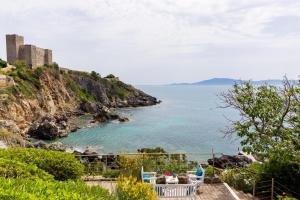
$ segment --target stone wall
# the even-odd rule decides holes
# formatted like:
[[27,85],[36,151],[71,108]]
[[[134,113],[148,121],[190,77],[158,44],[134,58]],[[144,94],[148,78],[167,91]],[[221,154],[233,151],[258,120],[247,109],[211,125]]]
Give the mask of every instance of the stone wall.
[[15,34],[11,34],[13,35],[6,35],[6,38],[7,62],[11,64],[15,64],[15,61],[19,59],[19,51],[21,46],[24,45],[24,38],[23,36],[19,36]]
[[44,60],[45,64],[49,65],[53,64],[52,61],[52,50],[49,49],[45,49],[45,55]]

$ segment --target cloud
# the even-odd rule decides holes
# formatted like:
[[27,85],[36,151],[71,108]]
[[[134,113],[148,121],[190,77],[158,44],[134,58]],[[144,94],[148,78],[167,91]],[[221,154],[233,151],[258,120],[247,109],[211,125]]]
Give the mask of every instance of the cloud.
[[[62,65],[79,69],[95,70],[103,74],[110,73],[115,73],[127,81],[134,83],[160,83],[182,81],[193,81],[217,75],[236,76],[238,70],[240,78],[279,78],[286,74],[295,77],[298,73],[297,68],[300,63],[300,58],[296,57],[296,52],[300,52],[300,11],[300,2],[296,0],[212,0],[208,1],[202,0],[56,0],[49,1],[29,0],[0,0],[0,24],[2,28],[0,32],[3,36],[7,33],[18,33],[24,35],[27,43],[33,43],[54,49],[54,59]],[[1,48],[0,57],[5,57],[5,48]],[[148,71],[147,76],[140,76],[135,73],[141,73]],[[0,41],[4,45],[4,36]],[[209,71],[210,67],[214,71]]]

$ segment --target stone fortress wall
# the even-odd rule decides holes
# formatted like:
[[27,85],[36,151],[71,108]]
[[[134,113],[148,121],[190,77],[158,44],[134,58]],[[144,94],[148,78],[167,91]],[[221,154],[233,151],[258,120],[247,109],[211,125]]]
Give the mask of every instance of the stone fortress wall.
[[28,44],[24,44],[24,38],[25,37],[14,34],[10,35],[6,35],[7,58],[7,62],[11,64],[15,64],[16,61],[19,60],[25,61],[26,66],[35,68],[33,67],[48,65],[52,64],[52,51],[53,50],[40,48],[34,45]]

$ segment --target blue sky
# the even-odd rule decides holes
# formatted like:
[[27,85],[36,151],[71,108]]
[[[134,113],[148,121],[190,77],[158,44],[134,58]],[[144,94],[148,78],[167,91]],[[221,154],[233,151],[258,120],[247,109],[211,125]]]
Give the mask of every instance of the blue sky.
[[167,0],[53,0],[49,1],[31,0],[0,0],[0,58],[6,58],[5,45],[5,33],[15,33],[24,35],[26,43],[31,43],[52,49],[54,58],[61,66],[88,71],[94,70],[104,75],[111,73],[115,74],[127,82],[134,84],[157,84],[179,82],[191,82],[214,77],[228,77],[242,79],[266,79],[281,78],[285,75],[294,79],[300,78],[300,0]]

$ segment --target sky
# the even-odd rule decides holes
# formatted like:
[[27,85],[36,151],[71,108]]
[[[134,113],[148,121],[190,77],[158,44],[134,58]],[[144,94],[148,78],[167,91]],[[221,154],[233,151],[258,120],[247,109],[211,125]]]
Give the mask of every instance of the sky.
[[300,0],[294,0],[53,0],[49,1],[33,0],[0,0],[0,58],[6,59],[5,40],[5,34],[16,33],[25,37],[25,43],[53,49],[53,59],[61,66],[78,70],[90,71],[95,70],[103,76],[112,73],[131,84],[162,84],[180,82],[191,82],[218,77],[226,77],[249,80],[268,79],[280,79],[286,75],[291,79],[298,79],[300,74]]

